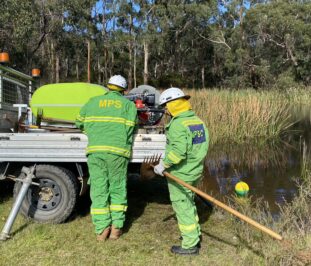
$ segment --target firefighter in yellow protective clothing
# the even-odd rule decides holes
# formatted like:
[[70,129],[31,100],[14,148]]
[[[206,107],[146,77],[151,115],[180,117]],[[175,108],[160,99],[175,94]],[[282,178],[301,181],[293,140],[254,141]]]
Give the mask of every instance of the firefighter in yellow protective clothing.
[[[166,131],[167,141],[164,158],[154,169],[155,173],[163,176],[163,172],[167,171],[189,184],[193,186],[197,185],[202,175],[204,165],[204,161],[208,148],[209,138],[208,131],[201,119],[199,119],[191,109],[191,106],[188,100],[191,97],[186,95],[178,88],[171,88],[164,91],[160,96],[160,104],[166,106],[166,110],[172,117],[170,122],[166,127]],[[182,238],[182,246],[172,246],[171,252],[175,254],[186,255],[195,255],[199,253],[201,234],[198,215],[194,201],[194,193],[176,182],[168,179],[168,185],[172,206],[176,214],[179,228]]]
[[127,197],[126,190],[127,168],[131,150],[133,133],[136,121],[137,114],[137,110],[134,104],[122,95],[127,86],[126,80],[121,75],[117,75],[110,78],[107,86],[109,91],[105,94],[91,98],[81,109],[76,121],[77,127],[84,131],[88,137],[88,146],[86,150],[88,159],[87,161],[90,177],[90,194],[92,202],[91,209],[91,215],[98,241],[102,241],[108,239],[118,239],[122,233],[122,229],[125,219],[125,212],[127,209]]

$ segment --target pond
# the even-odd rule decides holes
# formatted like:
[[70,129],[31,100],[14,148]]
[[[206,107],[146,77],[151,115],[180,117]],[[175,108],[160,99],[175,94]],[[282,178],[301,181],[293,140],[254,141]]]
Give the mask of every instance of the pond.
[[[227,196],[235,194],[234,189],[237,182],[242,181],[247,183],[250,187],[249,196],[255,199],[261,198],[268,203],[270,210],[273,215],[277,215],[279,211],[279,207],[292,200],[295,196],[297,192],[297,183],[301,178],[303,162],[310,159],[310,151],[311,135],[310,124],[304,121],[297,124],[294,132],[288,135],[282,140],[275,142],[262,142],[258,141],[240,145],[229,144],[215,145],[210,147],[207,158],[205,162],[205,171],[204,178],[200,186],[202,190],[214,196],[219,199],[224,200]],[[300,130],[296,130],[299,126]]]

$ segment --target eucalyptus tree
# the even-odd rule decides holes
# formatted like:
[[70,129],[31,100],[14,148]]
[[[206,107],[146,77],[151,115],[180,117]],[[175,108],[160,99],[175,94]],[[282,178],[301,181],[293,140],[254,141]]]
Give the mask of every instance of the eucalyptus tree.
[[[206,69],[206,61],[202,59],[207,55],[204,52],[204,45],[200,39],[197,32],[206,27],[210,20],[213,8],[216,4],[216,1],[181,1],[171,0],[167,1],[155,1],[153,13],[156,29],[159,38],[155,44],[161,47],[153,47],[155,52],[151,57],[156,57],[156,65],[158,78],[163,81],[158,85],[166,86],[175,84],[181,86],[193,85],[193,81],[200,79],[202,69]],[[203,77],[202,83],[205,82]]]
[[258,69],[260,82],[264,84],[265,76],[262,72],[262,67],[265,66],[270,75],[273,79],[267,82],[272,83],[284,84],[284,86],[292,85],[296,82],[302,81],[306,85],[311,84],[311,15],[311,3],[302,3],[305,1],[269,1],[269,3],[257,5],[246,14],[245,21],[248,38],[248,43],[252,50],[253,56],[256,60],[253,68]]
[[0,50],[4,50],[10,53],[11,61],[14,65],[13,66],[28,73],[32,65],[36,53],[42,44],[47,30],[46,18],[40,17],[40,8],[36,1],[28,1],[8,0],[1,3],[0,22]]
[[238,88],[245,87],[268,87],[275,84],[282,87],[302,83],[310,86],[311,58],[311,2],[306,0],[169,0],[51,0],[40,0],[28,1],[8,0],[3,3],[0,15],[0,49],[9,51],[17,69],[28,72],[33,65],[42,68],[44,81],[57,82],[64,80],[90,80],[102,83],[108,79],[110,75],[118,73],[124,75],[128,78],[130,88],[142,82],[161,87],[173,86],[202,87],[221,86]]
[[291,86],[302,80],[306,84],[310,84],[310,36],[311,32],[310,21],[310,2],[306,1],[286,0],[287,1],[269,0],[221,0],[219,7],[219,11],[216,16],[214,21],[210,26],[211,30],[209,36],[201,34],[201,36],[213,44],[214,79],[218,80],[218,85],[234,87],[243,87],[247,86],[258,87],[267,87],[274,84],[280,86]]
[[118,71],[127,76],[128,82],[128,87],[131,88],[133,87],[133,73],[134,53],[134,49],[135,37],[137,29],[137,14],[139,11],[138,7],[134,1],[118,0],[119,1],[114,1],[113,6],[114,19],[113,24],[113,29],[111,37],[111,47],[114,51],[113,59],[114,61],[114,68],[118,65]]

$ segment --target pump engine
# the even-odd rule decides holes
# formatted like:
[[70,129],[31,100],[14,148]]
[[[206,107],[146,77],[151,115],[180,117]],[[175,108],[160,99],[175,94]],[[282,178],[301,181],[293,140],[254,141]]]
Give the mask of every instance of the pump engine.
[[136,88],[132,89],[125,97],[130,100],[134,102],[138,111],[139,127],[151,126],[157,126],[159,123],[164,113],[164,109],[159,105],[159,101],[160,93],[154,87],[147,85],[141,85]]

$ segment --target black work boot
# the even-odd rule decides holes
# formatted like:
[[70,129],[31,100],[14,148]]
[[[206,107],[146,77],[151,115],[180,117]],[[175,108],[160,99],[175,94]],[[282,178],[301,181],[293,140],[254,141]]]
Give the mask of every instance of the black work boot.
[[172,245],[171,252],[178,255],[199,255],[199,248],[196,246],[189,249],[185,249],[180,246],[173,246]]

